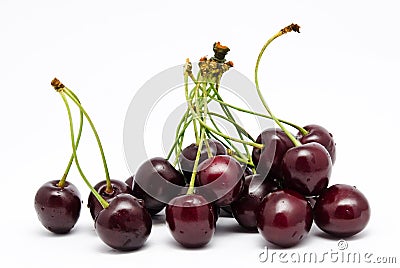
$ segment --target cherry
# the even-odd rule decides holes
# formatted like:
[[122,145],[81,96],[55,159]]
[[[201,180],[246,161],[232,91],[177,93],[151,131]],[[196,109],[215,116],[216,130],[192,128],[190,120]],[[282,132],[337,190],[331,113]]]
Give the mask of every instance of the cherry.
[[[181,170],[184,176],[187,183],[190,181],[192,174],[198,148],[197,144],[193,143],[183,149],[179,157],[179,162]],[[213,156],[218,155],[225,155],[226,151],[225,147],[218,141],[210,139],[207,139],[209,146],[210,151]],[[201,149],[201,151],[199,160],[199,164],[208,159],[208,154],[207,147],[204,142]]]
[[[105,180],[98,183],[94,186],[94,189],[107,201],[122,193],[132,194],[132,189],[124,182],[117,180],[111,180],[111,183],[113,191],[111,193],[107,193],[106,189],[107,185],[107,184],[106,180]],[[91,215],[93,219],[94,219],[103,208],[99,201],[97,199],[92,192],[89,194],[88,201],[88,205],[87,205],[90,210]]]
[[189,194],[176,197],[166,206],[166,221],[172,235],[175,240],[185,247],[192,248],[196,248],[201,247],[209,243],[213,236],[215,231],[215,216],[212,204],[199,194]]
[[284,179],[283,182],[284,187],[294,190],[306,196],[315,196],[320,194],[328,185],[332,167],[331,157],[330,157],[328,152],[323,146],[318,143],[312,142],[289,149],[282,159],[282,167]]
[[[216,223],[220,215],[220,207],[215,204],[215,201],[217,198],[216,194],[210,189],[205,187],[201,187],[197,188],[195,186],[193,193],[194,193],[203,197],[204,198],[212,205],[214,214],[215,222]],[[178,196],[187,195],[188,191],[188,189],[191,187],[188,185],[187,184],[184,188],[183,186]]]
[[323,192],[321,194],[317,199],[314,208],[314,217],[316,225],[325,232],[334,236],[341,237],[348,237],[356,234],[362,231],[368,223],[370,216],[370,208],[366,197],[357,189],[353,186],[342,184],[337,184],[331,186]]
[[282,173],[282,161],[283,157],[287,150],[293,147],[293,144],[289,137],[281,129],[270,128],[263,131],[257,138],[256,143],[262,143],[265,147],[261,149],[254,147],[252,153],[252,158],[253,162],[257,167],[257,173],[266,176],[281,178],[283,174]]
[[[226,206],[220,207],[223,213],[222,216],[227,217],[233,217],[232,210],[232,209],[229,204],[228,206]],[[246,178],[248,176],[253,175],[253,173],[251,169],[246,165],[242,165],[244,164],[241,165],[244,170],[244,172],[243,177]]]
[[39,219],[43,226],[50,231],[57,234],[64,234],[69,232],[75,225],[80,215],[81,205],[80,193],[76,187],[71,183],[65,180],[63,188],[58,186],[59,180],[52,180],[42,185],[38,190],[35,196],[34,202],[34,206]]
[[299,132],[297,135],[297,137],[302,144],[304,144],[312,142],[316,142],[322,145],[326,148],[329,153],[330,157],[331,155],[332,164],[334,164],[336,159],[336,145],[333,139],[333,137],[331,133],[321,126],[313,124],[312,125],[308,125],[303,128],[308,131],[308,134],[304,135],[303,135]]
[[291,190],[278,190],[267,195],[261,203],[257,215],[257,226],[259,231],[266,240],[281,247],[289,247],[298,243],[306,237],[311,227],[313,219],[311,206],[303,196]]
[[171,199],[179,194],[181,186],[185,186],[185,181],[183,175],[179,172],[165,159],[160,157],[152,158],[144,162],[138,169],[136,173],[133,189],[133,195],[138,198],[144,200],[144,205],[151,215],[154,215],[161,211]]
[[269,193],[277,190],[278,188],[274,182],[270,180],[264,180],[264,177],[258,174],[245,177],[245,180],[243,190],[239,198],[234,202],[230,205],[234,217],[241,226],[249,230],[253,231],[257,231],[256,212],[263,198]]
[[221,206],[227,206],[237,199],[242,190],[244,179],[243,174],[244,172],[239,162],[232,157],[227,155],[217,155],[202,162],[198,167],[198,171],[196,179],[197,185],[210,189],[217,195],[216,205]]
[[151,217],[144,207],[142,201],[129,194],[122,193],[111,199],[108,207],[100,211],[95,221],[95,228],[98,235],[105,244],[115,249],[123,251],[130,251],[135,250],[143,246],[150,234],[152,227],[152,222]]

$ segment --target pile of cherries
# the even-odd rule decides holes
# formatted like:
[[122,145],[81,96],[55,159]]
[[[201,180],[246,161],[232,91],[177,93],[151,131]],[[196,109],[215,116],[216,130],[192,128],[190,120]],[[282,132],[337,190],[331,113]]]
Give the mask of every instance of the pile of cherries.
[[[356,234],[364,229],[370,217],[370,209],[366,197],[355,187],[343,184],[329,185],[331,170],[336,158],[335,143],[331,134],[324,128],[318,125],[298,126],[275,117],[265,102],[259,88],[257,75],[259,62],[266,48],[275,38],[292,31],[299,32],[299,26],[291,23],[269,39],[262,49],[256,63],[255,82],[259,96],[269,115],[264,115],[238,108],[223,101],[218,90],[221,76],[234,65],[224,59],[230,48],[214,43],[214,57],[208,59],[204,57],[199,62],[199,74],[195,78],[189,59],[184,67],[185,93],[188,106],[176,130],[176,139],[167,158],[158,157],[149,159],[139,166],[135,175],[124,181],[110,179],[103,149],[97,132],[92,121],[76,95],[56,78],[51,84],[61,96],[67,109],[70,126],[72,153],[62,179],[46,182],[37,192],[35,198],[35,208],[39,219],[45,228],[56,234],[68,233],[75,225],[80,215],[81,199],[78,189],[66,179],[73,161],[91,192],[88,198],[88,204],[97,234],[103,242],[115,249],[125,251],[135,250],[143,246],[150,234],[152,226],[152,216],[164,210],[167,225],[173,238],[183,246],[190,248],[202,247],[211,241],[217,226],[217,221],[221,210],[231,214],[242,227],[250,232],[259,232],[267,241],[282,247],[289,247],[298,243],[306,237],[314,221],[321,230],[331,235],[342,238]],[[84,116],[90,125],[98,144],[103,161],[106,179],[93,187],[87,179],[79,163],[77,153]],[[233,119],[231,108],[274,120],[279,127],[266,129],[255,139]],[[236,127],[238,137],[229,136],[221,131],[213,120],[217,116]],[[75,136],[71,112],[68,99],[78,107],[80,112],[79,133]],[[194,128],[195,142],[183,148],[185,132],[190,125]],[[209,110],[208,105],[212,100],[220,103],[223,114],[218,114]],[[291,134],[284,125],[298,129],[297,135]],[[196,85],[189,91],[189,78]],[[176,160],[169,161],[173,154]]]

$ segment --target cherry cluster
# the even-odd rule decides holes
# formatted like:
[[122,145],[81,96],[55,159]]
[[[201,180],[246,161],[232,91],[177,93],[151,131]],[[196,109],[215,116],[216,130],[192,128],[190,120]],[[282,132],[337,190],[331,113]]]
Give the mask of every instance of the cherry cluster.
[[[200,58],[198,76],[193,75],[191,62],[187,59],[184,69],[185,93],[187,109],[177,127],[175,141],[166,157],[150,158],[140,165],[133,176],[124,181],[110,179],[103,149],[96,128],[75,94],[57,79],[52,80],[52,85],[62,98],[67,109],[70,126],[72,153],[62,179],[46,182],[37,192],[35,198],[35,208],[39,219],[45,228],[54,233],[68,233],[75,225],[80,215],[81,199],[78,189],[66,179],[73,161],[81,176],[91,191],[87,201],[97,234],[104,243],[113,248],[124,251],[135,250],[143,246],[151,232],[153,216],[164,210],[166,223],[174,239],[184,247],[193,248],[201,247],[209,243],[213,237],[221,210],[232,215],[241,227],[250,232],[258,232],[268,241],[282,247],[291,247],[307,237],[313,222],[324,232],[340,238],[354,235],[366,228],[370,215],[370,207],[364,195],[355,187],[343,184],[329,185],[332,167],[336,159],[336,145],[331,134],[324,127],[313,124],[302,127],[276,117],[265,102],[258,83],[258,67],[265,49],[277,37],[292,31],[299,32],[299,26],[292,23],[270,38],[262,48],[255,66],[255,83],[258,95],[268,114],[262,114],[240,108],[225,102],[219,91],[222,74],[233,67],[233,63],[224,59],[230,49],[218,42],[213,45],[214,56],[209,59]],[[104,167],[106,179],[93,187],[87,179],[79,163],[77,153],[84,117],[88,121],[98,144]],[[275,122],[278,128],[265,129],[255,140],[233,117],[232,110],[253,114]],[[69,99],[79,108],[80,114],[79,132],[75,137]],[[235,128],[238,135],[234,137],[222,132],[216,122],[216,118],[229,123]],[[193,127],[195,142],[183,147],[188,127]],[[209,107],[210,102],[219,103],[222,112],[214,112]],[[295,136],[288,130],[288,126],[299,131]],[[189,79],[193,81],[194,87],[189,90]]]

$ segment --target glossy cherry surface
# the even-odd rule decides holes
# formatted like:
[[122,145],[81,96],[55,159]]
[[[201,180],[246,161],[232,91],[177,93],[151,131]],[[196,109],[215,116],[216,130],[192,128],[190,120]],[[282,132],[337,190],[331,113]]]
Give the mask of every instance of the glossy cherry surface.
[[[193,143],[183,149],[179,157],[179,162],[181,170],[184,175],[186,182],[190,184],[190,181],[195,161],[198,149],[198,145]],[[213,156],[220,155],[226,155],[226,148],[218,141],[211,139],[207,139],[209,146],[210,151]],[[199,162],[200,163],[204,162],[208,157],[208,153],[207,148],[205,144],[203,144],[200,155]]]
[[313,142],[289,149],[283,158],[282,163],[283,176],[284,176],[283,184],[285,188],[288,188],[298,192],[306,196],[315,196],[320,194],[328,185],[332,167],[331,159],[326,149],[318,143]]
[[211,203],[208,202],[205,198],[200,195],[194,194],[184,195],[176,197],[168,204],[165,211],[166,215],[166,221],[171,233],[175,240],[185,247],[192,248],[201,247],[209,243],[213,236],[215,231],[215,219],[214,210]]
[[62,188],[58,186],[58,180],[54,180],[46,183],[41,186],[36,193],[34,200],[34,206],[38,217],[43,226],[48,230],[54,233],[59,234],[68,233],[75,225],[80,215],[81,205],[81,200],[79,191],[73,184],[67,181]]
[[138,169],[135,175],[133,190],[133,195],[144,201],[145,207],[151,215],[155,215],[163,209],[169,201],[180,193],[181,188],[176,186],[185,186],[185,181],[183,175],[178,171],[164,158],[156,157],[157,158],[152,158],[144,162]]
[[242,193],[238,199],[230,205],[234,217],[241,226],[249,230],[253,231],[257,231],[257,220],[256,222],[257,215],[256,213],[260,205],[263,198],[269,193],[277,190],[278,189],[277,185],[270,180],[264,180],[264,177],[258,174],[252,175],[246,177]]
[[[228,206],[224,206],[220,207],[221,213],[220,213],[222,217],[234,217],[232,213],[232,209],[229,204]],[[241,165],[244,170],[244,172],[243,177],[246,178],[248,176],[253,175],[253,173],[251,169],[245,165],[241,164],[243,165]]]
[[144,207],[142,201],[129,194],[120,194],[110,200],[109,207],[100,211],[95,221],[96,232],[103,242],[112,248],[123,251],[131,251],[142,247],[151,233],[152,225],[152,220],[150,215]]
[[273,177],[282,178],[282,160],[284,155],[288,150],[294,146],[292,142],[284,132],[279,129],[271,128],[263,131],[257,138],[256,143],[261,143],[265,146],[261,149],[259,149],[254,147],[252,153],[252,159],[254,163],[257,167],[257,173],[265,176],[267,175]]
[[342,184],[337,184],[331,186],[322,193],[317,199],[314,208],[314,217],[316,225],[325,232],[334,236],[341,237],[348,237],[356,234],[363,230],[368,223],[370,216],[370,206],[365,196],[357,189],[353,186]]
[[305,198],[296,192],[289,190],[278,190],[267,195],[261,203],[257,215],[257,226],[259,231],[266,240],[281,247],[287,247],[294,246],[306,237],[311,227],[313,219],[312,208]]
[[[111,193],[107,193],[106,190],[106,181],[104,180],[95,185],[94,187],[97,192],[107,201],[122,193],[132,194],[132,188],[130,187],[124,182],[117,180],[111,180],[111,182],[113,190]],[[94,193],[90,193],[88,199],[88,207],[89,209],[93,220],[103,208],[100,203],[93,194]]]
[[299,132],[297,135],[297,139],[303,144],[309,143],[312,142],[316,142],[322,145],[326,148],[330,155],[331,156],[332,164],[334,164],[336,159],[336,145],[334,140],[333,139],[333,135],[327,130],[323,127],[318,125],[312,124],[313,125],[308,125],[304,127],[308,132],[308,134],[304,136]]
[[244,181],[243,173],[244,173],[243,169],[239,162],[232,157],[227,155],[219,155],[208,159],[199,165],[196,181],[197,185],[210,189],[217,195],[216,205],[221,206],[227,206],[237,199],[241,193]]

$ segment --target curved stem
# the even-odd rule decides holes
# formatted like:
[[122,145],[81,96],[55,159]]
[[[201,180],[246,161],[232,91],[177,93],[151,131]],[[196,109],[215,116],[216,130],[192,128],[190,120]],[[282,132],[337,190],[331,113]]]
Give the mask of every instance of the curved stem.
[[188,106],[194,118],[198,121],[201,126],[214,133],[226,139],[230,139],[230,140],[249,145],[253,146],[257,148],[263,148],[263,145],[261,144],[246,141],[232,137],[229,136],[222,133],[221,132],[214,129],[205,124],[197,115],[193,108],[192,104],[189,98],[187,80],[188,82],[188,74],[184,74],[185,88],[185,95],[187,103]]
[[[202,146],[198,146],[198,147],[192,173],[187,194],[193,194],[194,192],[195,177],[196,177],[198,167],[199,163],[200,156],[201,154]],[[203,128],[201,129],[200,140],[200,144],[202,144],[204,140],[205,134],[205,129]]]
[[75,138],[74,137],[73,122],[69,105],[67,100],[63,92],[59,91],[60,94],[66,107],[68,114],[70,128],[70,132],[72,147],[75,163],[80,174],[86,184],[90,189],[105,210],[109,205],[107,201],[96,191],[87,179],[82,170],[80,166],[76,152]]
[[262,94],[259,86],[258,77],[258,70],[261,59],[264,52],[270,43],[278,37],[288,32],[294,31],[299,32],[299,26],[294,24],[292,24],[284,28],[274,35],[265,43],[260,52],[257,59],[255,69],[255,84],[257,92],[262,103],[265,108],[271,117],[275,122],[285,133],[288,136],[295,146],[300,146],[301,144],[283,125],[273,114],[266,102]]
[[[229,107],[238,111],[250,114],[261,117],[269,119],[272,119],[272,117],[264,114],[248,110],[238,107],[220,100],[212,96],[210,96],[211,99],[219,103]],[[308,133],[308,131],[302,127],[293,123],[290,122],[283,119],[278,119],[279,121],[296,129],[303,135],[307,135]],[[218,96],[217,94],[214,95]]]
[[257,148],[261,149],[265,146],[263,144],[259,144],[254,142],[251,142],[232,137],[223,133],[212,128],[206,124],[200,119],[197,119],[201,126],[214,133],[226,139],[240,143],[249,145]]
[[[220,106],[223,111],[228,119],[230,119],[229,121],[234,125],[237,131],[239,138],[243,140],[243,139],[242,131],[238,128],[241,128],[243,131],[243,128],[237,124],[232,114],[228,108],[222,104],[220,102]],[[248,159],[249,159],[250,163],[252,163],[252,158],[248,148],[247,145],[243,144],[244,149]],[[212,89],[214,93],[217,97],[219,99],[222,101],[222,98],[219,93],[217,89],[212,85],[210,85],[210,90]],[[254,142],[256,141],[246,132],[248,134],[243,133],[244,134],[251,140]],[[219,85],[218,83],[217,86]]]
[[249,139],[253,142],[255,142],[254,138],[241,126],[237,123],[231,119],[222,115],[213,112],[209,112],[208,115],[211,116],[215,116],[225,120],[226,121],[230,123],[235,126],[235,127],[242,135],[243,138],[243,134]]
[[113,191],[110,178],[107,164],[104,152],[99,136],[95,127],[92,121],[89,116],[85,110],[81,105],[73,96],[73,92],[69,89],[66,87],[64,87],[64,92],[69,98],[73,100],[73,101],[79,108],[81,112],[82,112],[89,123],[95,136],[101,155],[104,168],[106,177],[106,188],[105,192],[110,193],[114,192]]
[[[61,179],[58,183],[57,185],[62,188],[63,187],[64,187],[69,171],[72,165],[72,163],[74,159],[74,154],[72,153],[70,157],[69,161],[63,175]],[[78,133],[75,144],[76,149],[77,149],[79,144],[82,132],[83,126],[83,114],[80,110],[80,120]],[[76,95],[73,95],[74,98],[79,102],[80,102]]]

